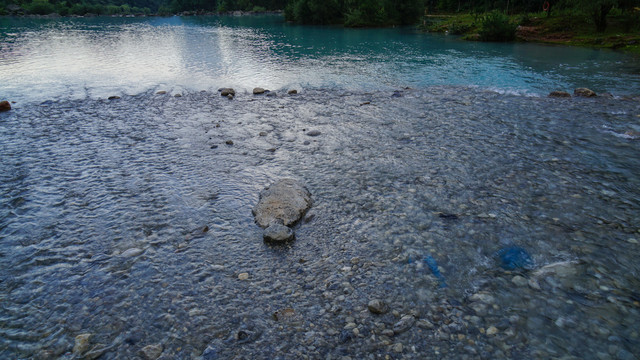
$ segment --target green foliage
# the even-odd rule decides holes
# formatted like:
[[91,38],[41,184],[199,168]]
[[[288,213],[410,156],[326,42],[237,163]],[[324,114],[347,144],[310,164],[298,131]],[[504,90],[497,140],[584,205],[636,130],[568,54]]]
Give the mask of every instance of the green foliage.
[[50,4],[48,0],[35,0],[29,4],[23,5],[24,9],[30,14],[43,15],[47,15],[55,12],[55,5]]
[[481,27],[479,33],[481,41],[511,41],[515,39],[517,25],[510,22],[509,17],[498,11],[493,11],[484,15],[481,20]]
[[461,22],[453,21],[449,27],[449,33],[455,35],[461,35],[467,33],[473,26],[470,24],[466,24]]
[[403,24],[415,24],[424,11],[424,0],[291,0],[285,10],[285,16],[287,20],[303,23],[320,24],[343,23],[347,26],[377,26]]

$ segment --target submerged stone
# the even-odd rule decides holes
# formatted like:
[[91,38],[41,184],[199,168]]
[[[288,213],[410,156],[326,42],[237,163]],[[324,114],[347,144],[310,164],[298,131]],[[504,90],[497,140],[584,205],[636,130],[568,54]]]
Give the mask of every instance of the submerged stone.
[[597,95],[595,92],[587,88],[578,88],[574,90],[574,96],[589,97],[596,97]]
[[511,246],[499,250],[497,254],[500,265],[503,269],[508,270],[522,269],[526,270],[530,270],[534,268],[535,264],[532,258],[526,250],[520,247],[516,246]]
[[370,301],[369,300],[368,307],[369,311],[375,314],[383,314],[389,311],[389,306],[382,300],[378,299],[374,299]]
[[281,243],[293,240],[294,236],[294,233],[292,229],[288,227],[281,224],[273,224],[264,230],[263,235],[264,240],[268,242]]
[[141,351],[141,354],[145,360],[154,360],[160,357],[164,349],[163,345],[161,344],[154,344],[152,345],[148,345],[144,347]]
[[311,195],[303,184],[293,179],[282,179],[268,187],[260,193],[259,200],[255,207],[252,210],[256,223],[263,228],[267,228],[273,224],[281,224],[287,226],[295,224],[312,205]]
[[572,97],[571,96],[568,92],[562,91],[553,91],[547,96],[551,97],[568,98]]

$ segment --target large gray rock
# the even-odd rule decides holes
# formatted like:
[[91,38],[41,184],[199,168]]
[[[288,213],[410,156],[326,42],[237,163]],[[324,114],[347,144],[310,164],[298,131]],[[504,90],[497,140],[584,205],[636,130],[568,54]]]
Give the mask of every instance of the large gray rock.
[[311,195],[303,184],[293,179],[282,179],[268,187],[260,193],[259,201],[252,210],[256,223],[263,228],[266,228],[273,224],[281,224],[287,226],[295,224],[312,205]]

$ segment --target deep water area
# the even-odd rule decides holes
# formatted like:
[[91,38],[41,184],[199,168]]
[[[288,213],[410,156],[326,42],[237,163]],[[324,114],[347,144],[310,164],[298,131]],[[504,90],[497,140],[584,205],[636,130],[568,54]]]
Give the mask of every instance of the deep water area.
[[[162,359],[437,359],[530,359],[563,358],[635,359],[640,350],[640,140],[640,99],[613,97],[559,99],[511,95],[462,86],[436,86],[392,91],[304,90],[290,96],[285,89],[258,96],[240,91],[232,101],[214,92],[183,92],[180,97],[151,91],[111,99],[59,100],[19,106],[0,115],[0,355],[4,359],[137,358],[159,348]],[[266,244],[251,212],[261,190],[283,177],[302,181],[312,194],[313,206],[296,226],[296,240],[283,247]],[[501,249],[517,247],[516,258],[506,269],[500,263]],[[366,306],[374,298],[389,306],[387,311],[376,315]]]

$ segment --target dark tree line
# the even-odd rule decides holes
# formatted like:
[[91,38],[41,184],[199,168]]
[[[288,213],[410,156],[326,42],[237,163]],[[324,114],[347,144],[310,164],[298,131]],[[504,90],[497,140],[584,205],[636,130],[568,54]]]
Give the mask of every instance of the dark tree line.
[[170,14],[188,11],[196,12],[201,11],[208,12],[247,11],[281,10],[285,8],[288,0],[0,0],[0,15],[11,14],[15,15],[28,14],[39,14],[44,15],[52,13],[57,13],[61,15],[84,15],[89,13],[98,15],[135,14]]

